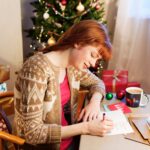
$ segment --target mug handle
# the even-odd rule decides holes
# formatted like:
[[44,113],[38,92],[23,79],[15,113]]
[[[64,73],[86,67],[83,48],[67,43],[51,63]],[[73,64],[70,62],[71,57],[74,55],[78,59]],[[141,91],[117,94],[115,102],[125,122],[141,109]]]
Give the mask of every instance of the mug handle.
[[[143,93],[142,98],[140,104],[141,107],[145,107],[149,102],[149,96],[148,98],[147,94]],[[147,102],[143,103],[142,104],[143,99],[143,96],[145,96],[147,100]],[[145,99],[144,98],[144,100],[145,100]]]

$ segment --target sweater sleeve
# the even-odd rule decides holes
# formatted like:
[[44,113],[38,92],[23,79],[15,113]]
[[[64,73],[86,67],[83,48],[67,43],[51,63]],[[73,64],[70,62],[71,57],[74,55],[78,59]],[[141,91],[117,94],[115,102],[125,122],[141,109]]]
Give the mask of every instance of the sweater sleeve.
[[55,143],[59,143],[61,140],[61,126],[56,124],[49,124],[44,122],[42,118],[43,116],[43,105],[45,94],[46,93],[48,76],[39,65],[35,65],[35,64],[30,63],[25,65],[19,74],[15,85],[15,120],[16,128],[18,135],[23,137],[24,139],[25,137],[26,142],[30,144],[34,144]]
[[80,72],[79,70],[80,82],[81,82],[81,86],[89,89],[89,97],[91,97],[91,95],[95,92],[100,92],[104,97],[105,91],[105,86],[103,81],[88,70],[85,70]]

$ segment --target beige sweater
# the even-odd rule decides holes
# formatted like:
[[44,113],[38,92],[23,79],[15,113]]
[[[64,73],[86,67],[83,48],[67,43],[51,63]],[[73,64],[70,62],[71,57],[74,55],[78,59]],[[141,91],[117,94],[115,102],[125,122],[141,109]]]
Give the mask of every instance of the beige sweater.
[[[15,120],[14,118],[15,126],[15,130],[19,136],[25,138],[26,142],[34,145],[39,144],[48,144],[57,145],[55,149],[59,149],[59,144],[61,140],[61,106],[60,91],[58,79],[58,68],[53,65],[52,64],[45,55],[41,53],[38,53],[28,59],[24,64],[18,75],[18,77],[15,86]],[[80,85],[89,88],[91,94],[96,91],[98,91],[104,94],[105,88],[103,82],[89,71],[81,71],[77,70],[73,67],[68,67],[67,72],[71,93],[71,115],[72,123],[75,123],[75,117],[77,105],[76,100],[77,95]]]

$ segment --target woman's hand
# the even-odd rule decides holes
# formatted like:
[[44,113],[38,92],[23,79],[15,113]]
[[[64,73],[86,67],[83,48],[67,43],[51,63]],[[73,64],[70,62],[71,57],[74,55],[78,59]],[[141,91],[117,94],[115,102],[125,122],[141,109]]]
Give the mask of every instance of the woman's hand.
[[71,125],[66,126],[62,126],[61,131],[61,138],[64,139],[78,135],[87,134],[99,136],[103,136],[107,133],[110,132],[113,127],[113,122],[105,116],[105,119],[104,120],[100,119],[96,119],[91,121],[78,123]]
[[96,119],[89,122],[86,122],[87,126],[87,133],[86,134],[94,135],[99,136],[103,136],[107,133],[108,133],[112,130],[113,126],[113,124],[112,120],[111,120],[107,118],[103,120]]
[[100,104],[102,97],[103,96],[99,93],[97,92],[93,94],[91,99],[88,105],[84,108],[82,110],[79,116],[78,121],[81,121],[81,118],[84,122],[86,121],[90,121],[96,119],[98,119],[100,116]]
[[84,120],[82,121],[86,122],[84,121],[90,121],[96,119],[100,117],[100,104],[96,102],[91,102],[84,108],[83,108],[79,116],[78,121]]

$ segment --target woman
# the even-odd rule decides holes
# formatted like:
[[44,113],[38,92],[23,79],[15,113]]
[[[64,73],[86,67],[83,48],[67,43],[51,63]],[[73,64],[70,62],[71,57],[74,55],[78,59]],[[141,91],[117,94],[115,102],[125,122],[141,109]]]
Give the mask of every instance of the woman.
[[[17,134],[25,139],[27,144],[25,149],[56,149],[67,150],[73,146],[73,137],[77,135],[86,134],[103,136],[112,129],[113,125],[112,121],[108,119],[101,121],[99,117],[100,115],[100,103],[105,93],[105,88],[103,82],[88,70],[89,67],[94,67],[96,63],[99,59],[109,59],[111,56],[111,45],[104,26],[101,24],[93,20],[84,20],[74,25],[63,34],[63,35],[54,46],[49,47],[43,50],[43,53],[40,52],[29,58],[24,64],[18,76],[15,86],[15,125]],[[76,98],[80,85],[89,89],[89,104],[80,112],[79,118],[75,119],[77,104]],[[82,120],[84,122],[76,123],[78,122]]]

